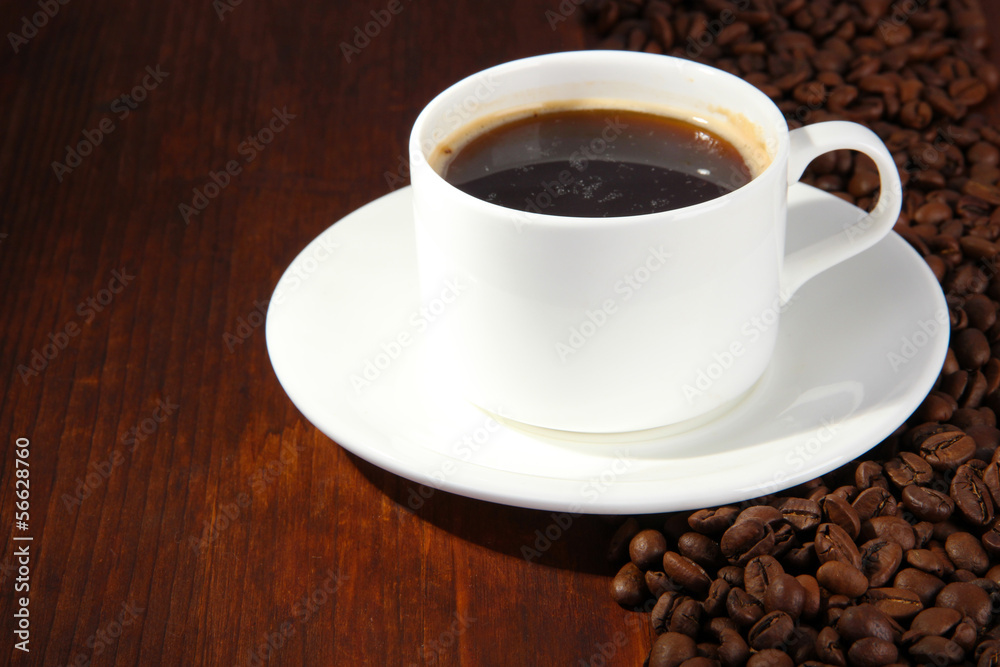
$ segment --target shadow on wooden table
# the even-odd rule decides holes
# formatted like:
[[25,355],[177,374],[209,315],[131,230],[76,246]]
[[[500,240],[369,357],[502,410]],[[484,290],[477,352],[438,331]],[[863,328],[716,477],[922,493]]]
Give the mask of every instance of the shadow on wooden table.
[[542,566],[612,576],[618,567],[606,559],[609,541],[622,519],[618,517],[582,514],[578,515],[514,507],[465,497],[419,484],[381,469],[347,451],[348,456],[363,476],[405,512],[467,542],[482,546],[504,555]]

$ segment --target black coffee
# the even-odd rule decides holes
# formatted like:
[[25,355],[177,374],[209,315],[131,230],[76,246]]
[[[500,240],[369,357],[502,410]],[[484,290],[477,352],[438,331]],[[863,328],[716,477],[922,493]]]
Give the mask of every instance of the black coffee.
[[643,112],[615,109],[565,109],[538,113],[499,125],[480,134],[453,151],[446,147],[441,150],[450,156],[441,168],[443,178],[465,192],[486,201],[517,210],[565,216],[598,217],[640,215],[684,207],[722,196],[750,181],[751,172],[740,153],[732,144],[706,128],[679,119]]

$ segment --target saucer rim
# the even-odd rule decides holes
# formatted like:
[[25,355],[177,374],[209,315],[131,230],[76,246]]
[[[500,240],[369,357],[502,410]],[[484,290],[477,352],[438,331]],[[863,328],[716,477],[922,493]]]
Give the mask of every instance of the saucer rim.
[[[553,487],[581,483],[586,480],[547,476],[493,467],[483,462],[467,462],[443,452],[422,447],[423,456],[433,458],[418,471],[410,460],[399,457],[389,448],[365,446],[373,424],[353,422],[350,418],[331,419],[330,415],[312,414],[312,410],[296,398],[299,389],[289,386],[290,379],[275,361],[276,344],[271,327],[276,315],[276,304],[272,302],[268,309],[266,334],[269,357],[279,382],[298,410],[319,430],[347,450],[377,466],[419,484],[478,499],[510,505],[544,510],[573,511],[601,514],[660,512],[717,505],[747,499],[747,486],[738,486],[722,491],[691,491],[681,505],[657,496],[645,499],[622,498],[615,494],[581,508],[581,503],[567,498],[565,492]],[[917,374],[919,391],[906,391],[905,397],[920,396],[907,402],[912,404],[904,415],[901,407],[879,428],[868,427],[864,429],[871,444],[847,457],[838,457],[835,464],[820,472],[810,469],[800,483],[856,459],[893,432],[919,405],[937,378],[948,347],[948,335],[934,337],[934,344]],[[311,240],[285,271],[282,281],[298,260],[317,242],[339,225],[341,230],[362,224],[372,209],[392,198],[401,200],[410,195],[407,187],[377,198],[342,218]],[[875,245],[889,244],[904,249],[912,270],[922,272],[924,280],[937,286],[937,282],[926,263],[901,237],[893,233]],[[558,483],[551,488],[541,485],[527,493],[516,484],[497,489],[496,475],[518,481],[547,480]],[[453,461],[462,473],[439,483],[429,477],[427,470],[435,471],[442,461]],[[622,479],[616,484],[643,489],[651,483],[646,479]],[[791,189],[808,188],[816,196],[835,200],[834,196],[804,184],[798,184]],[[939,307],[945,307],[944,297],[939,288],[928,296]],[[589,450],[585,455],[611,461],[611,452],[601,453]],[[765,441],[755,445],[765,448],[774,441]],[[375,430],[375,434],[385,437],[388,432]],[[693,432],[708,427],[710,423],[696,427]],[[349,412],[353,406],[345,403],[344,407]],[[779,488],[786,488],[795,484],[784,484]],[[275,295],[282,284],[279,280]],[[901,398],[892,397],[894,403]]]

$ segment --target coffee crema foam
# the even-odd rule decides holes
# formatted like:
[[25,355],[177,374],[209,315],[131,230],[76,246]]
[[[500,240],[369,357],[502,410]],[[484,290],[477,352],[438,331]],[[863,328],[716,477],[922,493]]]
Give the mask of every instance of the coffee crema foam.
[[485,116],[459,129],[439,144],[430,158],[430,165],[450,184],[480,200],[521,211],[575,217],[622,217],[648,214],[688,207],[718,198],[742,187],[766,169],[770,155],[735,126],[741,121],[713,122],[702,115],[654,112],[647,107],[601,104],[594,100],[581,99],[534,105]]
[[453,131],[436,144],[427,157],[428,165],[441,176],[454,154],[475,138],[498,127],[536,114],[553,113],[564,111],[593,109],[611,113],[615,111],[646,113],[687,122],[705,128],[729,142],[737,149],[750,170],[752,178],[756,178],[768,168],[773,161],[776,151],[772,143],[765,139],[762,128],[739,112],[714,106],[699,111],[683,106],[659,105],[608,98],[577,98],[568,100],[556,100],[539,103],[519,105],[481,116]]

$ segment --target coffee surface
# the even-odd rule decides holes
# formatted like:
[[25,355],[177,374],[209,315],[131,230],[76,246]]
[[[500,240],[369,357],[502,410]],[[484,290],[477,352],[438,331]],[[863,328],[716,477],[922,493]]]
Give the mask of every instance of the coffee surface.
[[751,180],[751,172],[737,148],[711,130],[680,119],[637,111],[614,109],[566,109],[541,112],[501,124],[478,135],[456,150],[442,168],[444,178],[463,191],[485,201],[518,210],[562,216],[599,217],[639,215],[685,207],[724,195]]

